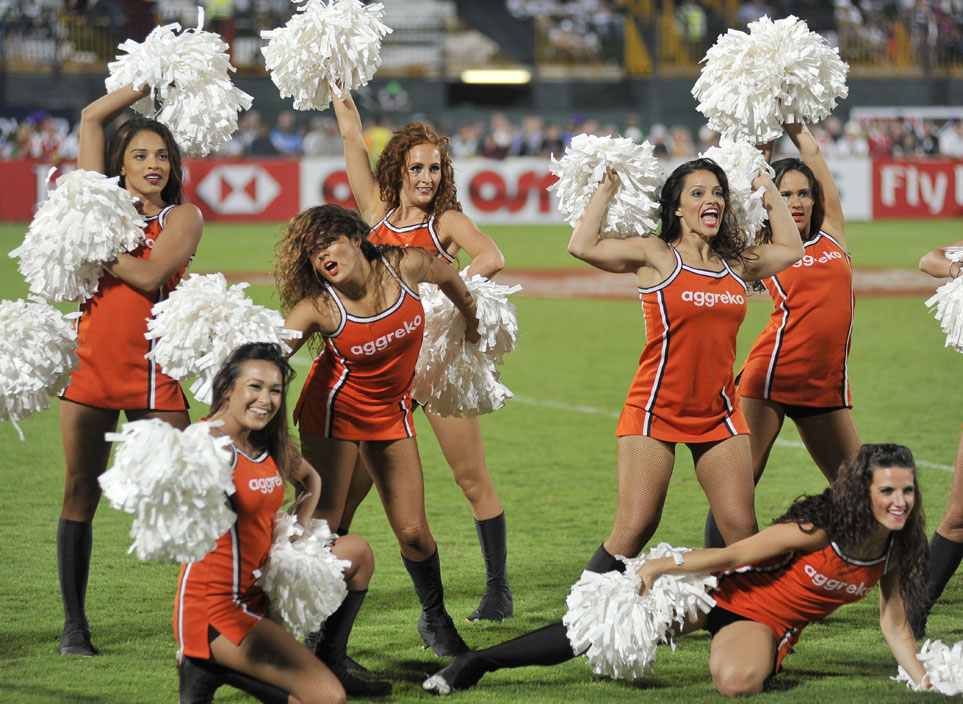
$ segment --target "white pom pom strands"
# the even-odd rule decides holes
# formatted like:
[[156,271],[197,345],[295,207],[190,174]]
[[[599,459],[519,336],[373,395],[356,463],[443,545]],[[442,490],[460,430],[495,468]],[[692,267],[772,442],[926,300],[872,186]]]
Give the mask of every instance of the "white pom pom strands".
[[255,304],[243,294],[248,283],[236,284],[228,288],[224,274],[191,275],[164,301],[155,304],[152,310],[153,318],[148,320],[146,338],[157,342],[147,356],[157,362],[166,374],[178,380],[191,376],[198,377],[190,388],[197,399],[210,404],[214,377],[231,352],[240,345],[251,342],[271,342],[280,344],[285,351],[290,351],[283,339],[300,338],[300,332],[283,329],[283,316],[276,311]]
[[42,301],[0,301],[0,328],[5,332],[0,338],[0,420],[11,420],[21,440],[25,437],[16,422],[50,406],[49,396],[57,394],[68,384],[72,369],[77,365],[76,336],[68,320],[78,314],[63,315],[52,306]]
[[310,520],[308,528],[302,528],[293,516],[280,511],[275,518],[274,537],[267,561],[259,571],[257,582],[268,598],[271,618],[288,630],[295,638],[300,639],[310,632],[318,630],[323,622],[340,606],[347,594],[347,588],[343,575],[345,569],[351,565],[350,561],[340,559],[330,550],[335,538],[325,520]]
[[113,507],[134,515],[130,535],[134,539],[130,549],[139,559],[166,562],[190,562],[199,560],[215,548],[217,539],[230,529],[237,518],[226,499],[234,493],[232,451],[226,448],[231,438],[211,436],[211,423],[203,422],[192,425],[182,432],[160,419],[148,419],[123,424],[120,433],[107,433],[105,439],[118,443],[112,467],[98,479],[105,495]]
[[939,287],[934,295],[924,302],[928,309],[940,323],[941,329],[946,335],[945,346],[954,348],[959,352],[963,352],[963,277],[958,277]]
[[499,379],[495,366],[502,363],[503,356],[514,349],[518,338],[517,320],[514,306],[507,296],[520,290],[520,286],[509,287],[491,282],[478,274],[465,281],[475,301],[480,341],[476,344],[465,342],[465,319],[437,286],[421,284],[420,293],[425,313],[425,332],[412,386],[412,395],[430,411],[442,416],[470,417],[487,414],[500,409],[513,394]]
[[653,147],[647,141],[637,145],[630,139],[580,134],[574,137],[560,161],[553,157],[549,169],[559,180],[548,189],[557,193],[559,209],[571,226],[575,225],[608,169],[614,170],[621,180],[618,190],[610,202],[600,229],[600,237],[624,238],[630,236],[651,234],[659,224],[659,192],[665,177],[661,166],[653,153]]
[[[199,8],[198,28],[183,31],[178,23],[155,28],[141,44],[128,39],[118,47],[128,54],[107,65],[110,75],[105,83],[109,92],[129,84],[138,89],[146,85],[151,86],[151,96],[138,101],[134,106],[136,110],[165,124],[170,130],[181,150],[188,156],[204,156],[226,144],[237,129],[238,113],[251,107],[252,97],[234,86],[228,75],[236,69],[230,64],[229,47],[218,34],[202,30],[204,11]],[[154,99],[161,105],[155,116]]]
[[282,98],[293,97],[294,108],[300,110],[324,110],[331,101],[332,85],[338,84],[348,90],[366,85],[374,75],[381,62],[380,55],[381,39],[392,31],[380,21],[384,6],[380,3],[365,5],[359,0],[307,0],[283,28],[261,31],[261,37],[269,41],[262,51],[267,69]]
[[726,137],[721,137],[719,146],[710,148],[701,156],[715,161],[725,172],[729,183],[730,193],[730,205],[734,213],[743,241],[743,245],[754,242],[756,234],[768,219],[768,215],[763,204],[764,188],[752,189],[752,181],[757,175],[765,171],[773,178],[775,174],[773,168],[767,164],[763,155],[754,145],[744,141],[735,141]]
[[717,586],[714,576],[664,575],[655,580],[643,597],[639,595],[640,579],[636,572],[645,560],[671,556],[678,561],[687,548],[674,548],[663,542],[646,554],[634,559],[621,558],[626,564],[625,573],[611,572],[600,574],[585,570],[567,598],[568,611],[563,619],[574,654],[585,654],[596,673],[619,679],[636,680],[651,672],[658,642],[671,642],[671,628],[710,610],[716,603],[706,591]]
[[104,275],[104,264],[115,260],[118,254],[136,248],[143,240],[143,228],[147,223],[134,206],[136,199],[126,190],[118,185],[118,177],[109,178],[97,172],[78,169],[59,178],[36,213],[21,246],[10,252],[9,257],[19,257],[19,270],[26,280],[31,292],[54,302],[81,300],[91,297],[97,290],[100,278]]
[[[963,694],[963,640],[952,646],[945,645],[940,640],[932,641],[927,640],[920,649],[917,658],[923,665],[926,672],[926,677],[931,685],[933,690],[947,696],[957,696]],[[899,667],[897,676],[892,679],[906,683],[909,688],[915,691],[921,691],[922,687],[913,682],[909,675],[903,668]]]
[[699,102],[697,108],[707,119],[709,127],[725,136],[757,143],[769,142],[782,134],[782,124],[789,122],[819,122],[832,112],[838,99],[849,95],[845,84],[848,67],[838,56],[838,50],[831,48],[823,37],[809,30],[806,23],[792,16],[773,22],[767,16],[749,24],[749,33],[731,29],[719,38],[706,54],[702,71],[691,92]]

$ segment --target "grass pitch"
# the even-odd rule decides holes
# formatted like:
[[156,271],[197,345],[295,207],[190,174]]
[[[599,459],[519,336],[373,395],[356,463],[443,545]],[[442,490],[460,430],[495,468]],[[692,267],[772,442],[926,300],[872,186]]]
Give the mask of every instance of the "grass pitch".
[[[505,506],[509,529],[509,566],[517,615],[502,624],[460,624],[461,633],[472,647],[485,647],[561,618],[569,587],[610,528],[615,506],[615,421],[637,363],[643,335],[639,305],[621,301],[563,301],[520,297],[516,302],[523,338],[504,366],[503,378],[517,396],[504,409],[483,419],[488,464]],[[178,566],[141,563],[127,553],[130,518],[104,504],[94,520],[95,540],[87,608],[100,658],[63,658],[56,654],[62,615],[56,572],[55,535],[63,484],[63,465],[55,407],[22,424],[27,440],[21,444],[9,423],[0,424],[0,622],[0,694],[5,702],[145,703],[177,701],[171,621]],[[945,349],[939,328],[917,297],[858,299],[851,368],[856,421],[864,441],[900,441],[915,450],[931,533],[946,507],[963,409],[954,388],[962,366],[956,352]],[[893,702],[935,700],[932,695],[912,693],[888,679],[897,669],[878,631],[878,602],[873,595],[808,629],[772,691],[760,696],[766,702]],[[426,701],[419,682],[446,663],[418,647],[416,598],[378,501],[369,499],[360,510],[353,529],[371,542],[378,567],[351,641],[352,655],[395,684],[394,702]],[[708,675],[708,636],[696,633],[661,651],[652,676],[635,685],[596,678],[578,659],[554,668],[530,668],[490,674],[476,690],[455,695],[458,702],[684,702],[717,700]],[[418,416],[430,524],[440,547],[449,610],[458,622],[476,606],[484,581],[484,571],[469,507],[451,478],[428,425]],[[848,235],[856,266],[913,268],[924,251],[962,237],[953,222],[851,224]],[[278,225],[208,225],[192,271],[267,272]],[[800,493],[821,491],[823,482],[791,427],[785,428],[755,499],[760,525],[765,524]],[[685,448],[681,447],[662,523],[654,540],[692,546],[700,545],[706,503]],[[513,269],[584,266],[566,254],[567,228],[489,228]],[[950,643],[963,639],[959,618],[963,589],[956,578],[936,608],[930,622],[930,635]],[[752,302],[739,342],[740,360],[766,322],[770,305]],[[0,298],[23,297],[27,291],[11,260],[0,258]],[[1,226],[0,247],[5,253],[19,244],[26,226]],[[255,285],[248,290],[259,303],[277,306],[269,286]],[[216,702],[252,701],[238,692],[223,687]],[[293,359],[301,380],[311,360],[301,352]],[[194,417],[207,410],[195,403]],[[301,388],[295,381],[292,402]]]

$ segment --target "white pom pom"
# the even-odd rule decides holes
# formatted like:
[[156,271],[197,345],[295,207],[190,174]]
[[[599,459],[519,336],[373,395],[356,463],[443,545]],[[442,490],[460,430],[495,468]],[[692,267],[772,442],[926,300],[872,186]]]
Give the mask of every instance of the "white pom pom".
[[318,630],[323,622],[339,607],[348,593],[343,574],[351,561],[339,559],[330,549],[335,539],[325,520],[311,520],[307,529],[303,529],[292,515],[280,512],[275,515],[274,539],[267,561],[259,571],[257,582],[269,600],[271,618],[288,630],[295,638],[301,639],[308,633]]
[[339,84],[348,91],[366,85],[374,75],[381,62],[380,53],[381,39],[392,30],[382,23],[383,5],[379,3],[365,5],[359,0],[332,0],[327,4],[321,0],[307,0],[283,27],[261,32],[261,37],[270,40],[261,50],[265,58],[265,64],[282,98],[294,97],[294,108],[300,110],[324,110],[331,100],[331,84]]
[[716,603],[706,591],[717,585],[715,576],[678,575],[661,575],[643,597],[638,594],[640,579],[636,572],[645,560],[682,555],[688,548],[673,548],[666,543],[661,543],[646,554],[634,559],[621,558],[626,564],[625,572],[594,573],[586,570],[572,589],[567,599],[568,610],[563,619],[574,654],[585,654],[596,673],[619,679],[636,680],[651,671],[657,644],[664,641],[672,644],[670,628],[709,611]]
[[156,361],[169,376],[179,380],[194,375],[198,377],[190,388],[198,400],[210,404],[213,380],[221,365],[235,348],[248,342],[273,342],[281,345],[283,350],[291,351],[283,340],[301,336],[299,332],[283,329],[283,317],[277,312],[255,304],[242,293],[249,284],[241,283],[229,287],[222,273],[193,275],[186,279],[165,299],[152,307],[153,318],[148,320],[146,338],[159,340],[147,357]]
[[464,318],[437,286],[421,284],[420,293],[425,313],[425,330],[412,388],[412,395],[430,411],[442,416],[471,417],[490,413],[501,408],[513,394],[499,379],[495,366],[502,363],[503,355],[513,350],[518,338],[517,322],[514,306],[506,297],[520,290],[520,286],[509,287],[492,282],[478,274],[465,281],[475,301],[480,339],[477,344],[467,343],[464,338],[465,328]]
[[10,252],[10,257],[20,257],[19,270],[26,280],[31,292],[55,302],[90,298],[96,291],[106,263],[113,261],[119,253],[135,249],[143,240],[146,222],[133,205],[137,200],[125,189],[118,185],[118,177],[109,178],[97,172],[79,169],[58,178],[56,188],[50,191],[34,217],[22,245]]
[[560,211],[574,227],[607,170],[612,169],[620,176],[620,184],[608,207],[600,229],[600,237],[624,237],[647,234],[655,230],[659,222],[659,191],[664,180],[662,167],[654,156],[652,145],[647,142],[638,145],[628,138],[616,138],[581,134],[574,137],[560,161],[553,157],[549,169],[560,179],[548,189],[556,192]]
[[70,374],[77,364],[76,335],[67,319],[78,317],[76,313],[65,316],[44,301],[5,300],[0,302],[0,356],[0,420],[12,420],[22,441],[24,436],[16,422],[50,406],[49,396],[58,394],[69,382]]
[[939,287],[934,295],[924,303],[933,315],[940,322],[942,331],[946,334],[945,346],[953,348],[963,353],[963,277],[958,277]]
[[[963,694],[963,641],[958,642],[951,647],[938,640],[932,642],[927,640],[920,649],[917,658],[924,666],[928,680],[935,691],[948,696],[955,696]],[[900,666],[896,677],[892,679],[906,683],[909,688],[919,692],[922,688],[915,684],[906,671]]]
[[[252,97],[234,86],[228,74],[236,69],[230,64],[229,47],[218,34],[202,30],[204,12],[199,8],[198,28],[181,32],[177,23],[155,28],[141,44],[128,39],[118,47],[127,53],[108,65],[110,75],[106,81],[107,90],[112,91],[130,83],[136,90],[148,84],[152,95],[136,102],[134,108],[143,114],[157,119],[168,127],[181,150],[188,156],[204,156],[226,144],[237,129],[238,113],[251,107]],[[158,101],[160,108],[155,117],[153,99]]]
[[182,431],[157,418],[125,423],[119,433],[106,433],[106,440],[119,443],[115,450],[113,466],[98,479],[105,495],[113,507],[134,515],[130,534],[133,539],[129,552],[135,551],[140,560],[183,562],[198,561],[215,548],[217,539],[230,529],[237,518],[226,498],[234,493],[232,452],[224,447],[230,444],[230,437],[213,437],[209,431],[215,424],[204,422],[194,424]]
[[749,24],[749,34],[731,29],[710,48],[704,59],[705,65],[691,92],[699,101],[697,109],[706,116],[709,127],[725,136],[763,144],[781,135],[783,122],[820,121],[830,114],[838,99],[848,94],[845,82],[848,67],[821,36],[808,30],[806,23],[793,16],[773,22],[767,16]]
[[776,176],[774,170],[766,161],[762,153],[749,142],[732,140],[726,137],[721,137],[719,146],[710,148],[700,156],[714,160],[725,172],[730,186],[730,201],[744,244],[753,243],[757,233],[768,219],[768,215],[763,204],[764,187],[753,191],[752,182],[756,176],[764,171],[772,177]]

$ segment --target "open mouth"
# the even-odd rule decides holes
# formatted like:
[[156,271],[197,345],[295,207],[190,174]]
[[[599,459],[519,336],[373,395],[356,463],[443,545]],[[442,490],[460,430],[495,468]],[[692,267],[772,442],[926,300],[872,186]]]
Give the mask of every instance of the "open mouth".
[[701,213],[700,217],[703,224],[707,226],[714,227],[718,225],[719,221],[719,209],[715,206],[710,206]]
[[162,179],[160,175],[156,174],[146,175],[145,180],[152,185],[157,185],[161,183]]
[[791,214],[794,221],[798,223],[802,221],[805,217],[804,213],[798,212],[794,212]]
[[332,275],[336,274],[338,269],[338,264],[334,261],[327,261],[323,266],[324,270],[328,273]]
[[268,418],[269,414],[269,409],[255,408],[251,407],[249,410],[251,414],[260,419],[264,419]]

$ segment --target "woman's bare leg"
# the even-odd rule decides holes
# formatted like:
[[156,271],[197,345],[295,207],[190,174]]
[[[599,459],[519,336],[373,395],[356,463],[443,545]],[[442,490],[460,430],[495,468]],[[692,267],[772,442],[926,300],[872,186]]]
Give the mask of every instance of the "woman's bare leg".
[[752,621],[736,621],[720,629],[712,639],[709,668],[716,689],[722,696],[748,696],[761,692],[765,681],[772,672],[777,648],[776,640],[771,630],[765,625]]
[[359,442],[328,438],[301,433],[301,453],[308,462],[320,475],[322,482],[322,490],[314,517],[326,520],[331,530],[336,530],[340,524],[353,469],[359,454]]

